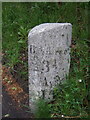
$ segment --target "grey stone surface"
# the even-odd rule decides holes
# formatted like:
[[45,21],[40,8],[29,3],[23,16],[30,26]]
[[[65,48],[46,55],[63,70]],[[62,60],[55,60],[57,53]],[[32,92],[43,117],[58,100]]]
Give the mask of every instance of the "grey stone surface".
[[45,24],[41,24],[35,27],[29,32],[28,37],[28,55],[29,73],[29,87],[30,101],[30,105],[36,98],[37,100],[40,96],[41,97],[47,100],[52,100],[53,98],[53,88],[59,83],[64,81],[66,76],[69,72],[70,62],[70,50],[72,29],[72,25],[69,23],[43,23]]

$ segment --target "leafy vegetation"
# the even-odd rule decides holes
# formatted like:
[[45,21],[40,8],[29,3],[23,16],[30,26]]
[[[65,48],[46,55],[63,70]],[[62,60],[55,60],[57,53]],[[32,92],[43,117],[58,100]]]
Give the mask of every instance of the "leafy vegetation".
[[[67,79],[66,83],[63,84],[58,86],[54,89],[54,101],[56,102],[47,105],[47,109],[49,109],[50,115],[51,117],[76,116],[88,116],[90,110],[89,109],[89,103],[90,99],[89,92],[90,94],[89,80],[90,76],[89,75],[89,58],[88,54],[89,50],[89,45],[90,43],[88,39],[88,3],[51,3],[47,2],[41,3],[36,2],[36,3],[31,2],[29,3],[3,3],[3,8],[2,12],[3,12],[2,16],[3,20],[2,31],[3,42],[2,43],[4,57],[3,55],[3,64],[8,67],[10,67],[11,71],[12,71],[16,70],[21,77],[26,78],[21,80],[23,80],[27,79],[28,78],[28,74],[27,67],[28,66],[27,61],[27,42],[28,38],[27,38],[29,30],[35,26],[42,23],[54,23],[58,22],[59,23],[68,22],[72,24],[73,29],[72,34],[71,55],[71,60],[70,73]],[[41,106],[36,115],[38,117],[46,117],[41,115],[46,111],[39,110],[43,108],[43,110],[44,110],[46,103],[43,101],[40,102],[43,103],[38,105]],[[17,69],[17,65],[18,67],[20,69]]]
[[[86,116],[87,118],[87,111],[86,113],[87,106],[88,105],[84,106],[84,102],[83,104],[85,97],[86,99],[87,94],[87,90],[84,82],[86,81],[79,79],[79,80],[77,79],[76,81],[76,78],[68,78],[68,80],[62,85],[60,85],[56,88],[54,90],[55,99],[54,104],[51,104],[51,108],[52,110],[50,111],[54,111],[53,115],[54,117],[56,112],[58,117],[62,115],[65,116],[75,116],[84,117]],[[85,104],[87,104],[86,102]]]
[[40,99],[38,100],[37,100],[36,104],[37,108],[35,113],[35,117],[38,118],[50,118],[50,111],[49,110],[50,108],[45,100],[41,99]]

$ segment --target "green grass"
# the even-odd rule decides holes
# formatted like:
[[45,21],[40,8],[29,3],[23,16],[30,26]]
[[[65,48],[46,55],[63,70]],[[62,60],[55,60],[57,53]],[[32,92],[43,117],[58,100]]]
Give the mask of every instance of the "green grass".
[[[68,79],[65,85],[61,85],[54,90],[55,98],[55,104],[53,104],[49,105],[50,112],[51,116],[55,117],[54,113],[57,113],[59,118],[60,115],[71,116],[83,115],[87,116],[89,112],[88,105],[90,104],[86,102],[83,101],[85,100],[87,101],[90,100],[89,92],[90,94],[89,80],[90,76],[89,75],[89,58],[88,53],[89,49],[88,30],[88,3],[63,3],[60,5],[57,3],[46,3],[48,2],[40,3],[35,3],[32,2],[28,3],[3,3],[2,8],[3,6],[2,13],[3,22],[2,27],[2,38],[3,36],[2,46],[4,55],[3,59],[4,63],[3,64],[8,67],[12,68],[12,71],[16,65],[20,68],[18,72],[21,76],[26,77],[28,76],[27,67],[28,66],[27,59],[27,38],[29,30],[36,26],[37,25],[44,23],[55,23],[59,22],[63,23],[64,22],[68,22],[72,24],[72,35],[71,56],[71,60],[70,73],[68,77]],[[39,116],[37,112],[37,114],[40,118],[41,113],[39,109]],[[83,80],[80,84],[79,80]],[[22,67],[19,66],[23,66],[23,70]]]
[[41,99],[37,100],[36,103],[37,109],[35,111],[35,117],[38,118],[50,118],[51,117],[50,114],[50,108],[45,100]]
[[87,106],[84,106],[84,100],[86,97],[88,93],[85,85],[85,81],[83,79],[79,79],[75,77],[76,78],[68,78],[66,82],[67,83],[62,84],[64,85],[59,85],[58,87],[54,89],[54,94],[55,100],[54,104],[51,104],[51,111],[55,111],[51,113],[54,115],[56,112],[58,115],[58,117],[62,115],[67,116],[76,116],[85,117],[85,116],[87,117],[88,116],[86,110],[87,110]]

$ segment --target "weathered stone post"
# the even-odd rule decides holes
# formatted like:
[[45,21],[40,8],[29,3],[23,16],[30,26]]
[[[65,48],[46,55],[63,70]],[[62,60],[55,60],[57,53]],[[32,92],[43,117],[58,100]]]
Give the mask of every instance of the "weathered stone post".
[[28,39],[28,55],[29,73],[29,89],[30,103],[29,101],[32,111],[34,108],[34,101],[40,97],[45,99],[47,100],[51,100],[53,99],[53,95],[52,92],[54,87],[61,82],[63,82],[64,81],[66,76],[69,72],[70,62],[70,47],[71,43],[72,25],[69,23],[45,23],[35,27],[29,32]]

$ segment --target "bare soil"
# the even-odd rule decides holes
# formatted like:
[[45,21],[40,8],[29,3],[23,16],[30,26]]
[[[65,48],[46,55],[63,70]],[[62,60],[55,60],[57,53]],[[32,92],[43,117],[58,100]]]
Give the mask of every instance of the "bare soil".
[[[10,72],[10,68],[7,68],[3,66],[2,69],[2,114],[3,118],[32,118],[33,116],[30,112],[30,109],[26,107],[29,106],[29,99],[28,92],[24,91],[23,89],[17,81],[16,79],[15,81],[15,79]],[[29,87],[27,86],[26,86],[27,88]],[[28,110],[29,112],[27,112]]]

